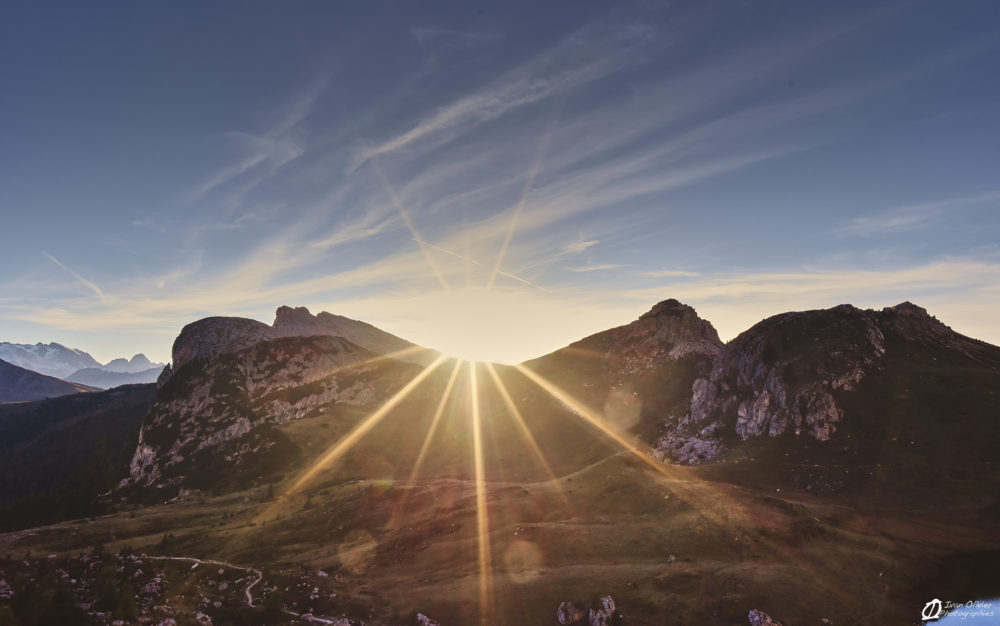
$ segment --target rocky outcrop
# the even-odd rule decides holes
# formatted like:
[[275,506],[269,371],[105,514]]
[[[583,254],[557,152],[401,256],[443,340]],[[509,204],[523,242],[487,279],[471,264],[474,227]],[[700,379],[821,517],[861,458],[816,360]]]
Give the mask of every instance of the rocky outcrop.
[[615,623],[616,613],[615,603],[612,597],[608,595],[600,598],[594,605],[588,609],[573,602],[561,602],[558,608],[556,616],[559,624],[566,625],[587,624],[591,626],[610,626]]
[[615,615],[615,603],[611,596],[604,596],[598,600],[597,606],[591,608],[589,612],[589,622],[590,626],[613,626]]
[[[305,417],[338,405],[365,406],[379,399],[382,387],[397,385],[395,374],[408,374],[413,366],[394,362],[379,362],[376,355],[341,338],[331,336],[289,337],[264,341],[236,350],[247,338],[232,341],[233,333],[212,333],[227,350],[215,356],[201,356],[183,363],[159,388],[157,400],[144,421],[129,473],[121,487],[199,487],[190,480],[213,482],[207,467],[222,460],[228,470],[238,473],[241,463],[257,463],[276,443],[275,436],[260,429]],[[251,335],[260,329],[251,325]],[[183,346],[184,354],[195,354]],[[213,320],[208,327],[219,329]]]
[[713,358],[710,373],[692,382],[690,409],[674,428],[668,429],[655,444],[660,457],[691,464],[712,460],[724,451],[727,432],[743,440],[759,436],[776,437],[789,432],[826,442],[835,434],[845,415],[839,397],[854,390],[862,380],[882,367],[889,333],[905,342],[919,342],[981,360],[995,359],[995,348],[953,332],[916,305],[907,302],[878,311],[860,309],[844,304],[830,309],[787,313],[765,319],[726,344]]
[[776,621],[767,614],[761,611],[752,608],[748,613],[748,621],[751,626],[782,626],[780,622]]
[[177,372],[188,363],[200,359],[218,356],[227,353],[236,352],[272,338],[272,328],[255,320],[233,317],[209,317],[186,325],[175,340],[172,349],[172,371]]
[[685,305],[674,299],[669,299],[659,303],[632,323],[593,335],[571,345],[566,349],[600,354],[612,375],[620,378],[693,355],[713,356],[719,352],[723,345],[711,323],[700,318],[692,307]]
[[572,602],[565,601],[561,602],[557,610],[557,619],[560,625],[566,625],[575,624],[583,620],[587,615],[587,610],[579,606]]
[[[414,344],[379,329],[367,323],[322,311],[313,317],[305,306],[294,308],[284,306],[277,308],[275,320],[272,327],[273,338],[296,336],[308,336],[329,335],[341,337],[376,354],[391,354],[414,348]],[[404,354],[399,356],[403,360],[425,364],[429,361],[426,354]]]
[[157,388],[161,388],[163,386],[173,373],[172,366],[168,363],[163,369],[157,378],[156,382]]

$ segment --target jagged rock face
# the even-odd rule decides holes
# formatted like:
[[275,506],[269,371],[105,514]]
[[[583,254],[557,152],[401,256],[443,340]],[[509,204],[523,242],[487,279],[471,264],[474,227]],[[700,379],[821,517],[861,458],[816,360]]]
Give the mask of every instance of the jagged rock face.
[[828,440],[843,416],[833,396],[833,392],[850,390],[863,378],[870,367],[885,351],[885,339],[876,314],[843,304],[830,310],[783,314],[765,320],[739,336],[728,345],[716,361],[704,392],[693,398],[691,416],[695,422],[706,419],[715,407],[736,407],[736,432],[742,439],[762,435],[777,436],[792,428],[798,433],[805,432],[820,440]]
[[[241,463],[259,462],[282,438],[268,427],[301,418],[334,405],[366,406],[384,396],[385,386],[395,386],[399,367],[408,370],[414,366],[379,362],[376,355],[336,336],[287,337],[256,343],[250,347],[186,361],[161,385],[154,405],[144,422],[125,487],[197,486],[191,480],[211,481],[207,467],[221,461],[238,474]],[[224,342],[233,336],[216,334]]]
[[907,302],[878,311],[862,310],[846,304],[826,310],[786,313],[768,318],[736,337],[715,356],[710,374],[693,381],[689,413],[655,443],[662,456],[692,464],[713,459],[723,451],[726,434],[732,432],[740,439],[763,436],[776,437],[786,433],[809,436],[822,442],[831,439],[845,415],[838,397],[853,390],[865,377],[880,368],[887,348],[886,334],[892,332],[908,341],[918,341],[986,360],[991,353],[988,345],[958,335],[916,306]]
[[720,441],[730,427],[742,439],[764,435],[774,437],[791,430],[798,434],[806,433],[820,440],[828,440],[843,416],[834,397],[835,392],[852,389],[885,351],[885,338],[878,324],[877,314],[843,305],[827,310],[787,313],[768,318],[735,338],[716,355],[710,375],[693,381],[690,410],[678,429],[665,435],[656,445],[674,459],[691,464],[713,459],[724,449]]

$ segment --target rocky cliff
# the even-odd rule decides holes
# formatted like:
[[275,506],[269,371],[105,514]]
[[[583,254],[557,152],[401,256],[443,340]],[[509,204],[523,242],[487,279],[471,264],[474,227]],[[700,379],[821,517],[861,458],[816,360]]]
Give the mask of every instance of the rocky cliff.
[[[234,334],[217,318],[205,321],[221,352],[180,359],[180,365],[159,388],[155,404],[144,421],[139,440],[124,487],[193,488],[236,480],[282,462],[278,457],[292,453],[284,437],[273,426],[344,406],[365,407],[385,397],[385,388],[403,384],[417,366],[380,357],[339,337],[320,336],[267,339],[246,345],[260,328],[242,323],[234,327],[250,331],[234,341]],[[183,349],[180,356],[203,353]],[[206,329],[195,326],[196,333]]]
[[689,409],[656,443],[663,456],[690,464],[714,459],[726,448],[727,442],[792,434],[820,441],[830,441],[845,418],[844,401],[864,379],[887,368],[886,354],[891,343],[899,353],[916,344],[959,357],[986,363],[997,363],[1000,349],[957,334],[917,305],[907,302],[880,311],[859,309],[845,304],[830,309],[787,313],[767,318],[726,344],[714,357],[710,373],[693,381]]
[[145,419],[124,488],[163,494],[235,481],[283,466],[294,452],[292,443],[274,426],[344,406],[365,407],[385,399],[419,370],[411,363],[427,363],[435,354],[365,323],[324,312],[314,316],[304,307],[282,307],[278,309],[272,326],[248,318],[210,317],[185,325],[173,344],[172,362],[159,374],[157,400]]

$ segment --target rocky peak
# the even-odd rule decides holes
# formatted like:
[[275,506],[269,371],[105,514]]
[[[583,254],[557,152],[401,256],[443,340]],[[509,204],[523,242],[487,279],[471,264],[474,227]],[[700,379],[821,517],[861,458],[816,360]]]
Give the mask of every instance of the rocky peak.
[[294,307],[282,306],[277,309],[275,319],[272,328],[274,337],[329,335],[341,336],[350,339],[347,335],[351,334],[351,325],[359,325],[370,326],[364,323],[341,316],[337,316],[324,311],[316,315],[311,314],[307,307]]
[[291,307],[283,305],[276,309],[275,320],[272,326],[276,329],[281,329],[286,328],[290,329],[302,326],[313,326],[316,318],[310,313],[307,307]]
[[[263,341],[289,337],[332,336],[340,337],[377,354],[388,354],[414,347],[413,344],[364,322],[324,312],[314,316],[306,307],[281,306],[277,309],[274,324],[270,326],[252,319],[233,317],[210,317],[186,325],[174,342],[172,353],[172,372],[177,372],[185,364],[195,359],[211,357],[244,349]],[[415,355],[405,355],[399,358],[422,364],[430,362],[435,356],[430,349]],[[137,355],[134,360],[143,355]]]
[[688,306],[683,304],[677,300],[671,298],[658,303],[652,307],[649,311],[641,315],[639,319],[653,318],[662,316],[673,317],[683,317],[685,314],[694,313],[694,309]]
[[884,308],[878,315],[880,324],[886,332],[897,332],[905,339],[916,341],[929,345],[956,351],[974,360],[985,363],[995,363],[995,350],[988,344],[959,334],[930,314],[925,309],[907,301],[894,306]]
[[632,362],[650,365],[663,360],[675,360],[689,354],[715,355],[723,345],[711,323],[700,318],[692,307],[685,305],[674,299],[669,299],[659,303],[633,323],[609,331],[611,342],[607,349],[608,353]]
[[270,326],[254,320],[234,317],[210,317],[192,323],[185,326],[174,342],[172,350],[173,371],[177,372],[185,364],[196,359],[240,350],[271,338],[272,330]]

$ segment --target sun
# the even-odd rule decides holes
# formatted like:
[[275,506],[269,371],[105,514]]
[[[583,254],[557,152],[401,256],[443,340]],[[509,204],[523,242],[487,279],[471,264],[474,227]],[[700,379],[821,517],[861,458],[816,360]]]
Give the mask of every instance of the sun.
[[539,311],[539,302],[526,291],[469,287],[426,294],[409,300],[406,304],[412,307],[406,314],[423,318],[422,328],[413,338],[420,344],[440,351],[446,355],[464,360],[513,364],[538,355],[539,322],[552,315]]
[[566,313],[558,304],[536,290],[530,290],[477,287],[435,291],[405,298],[395,304],[403,309],[396,312],[402,319],[401,334],[420,345],[437,350],[448,356],[470,361],[515,364],[544,354],[553,338],[553,330],[559,327],[557,318]]
[[332,304],[348,316],[369,321],[379,327],[424,347],[439,351],[447,356],[465,360],[513,365],[550,353],[609,326],[615,319],[635,315],[635,310],[586,294],[529,286],[473,286],[423,291],[406,295],[378,296]]

